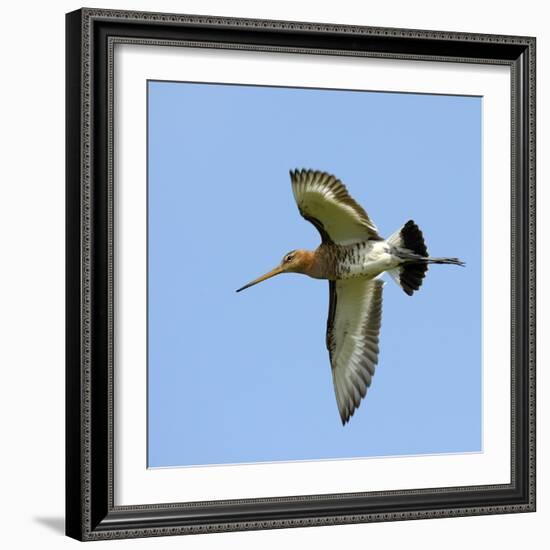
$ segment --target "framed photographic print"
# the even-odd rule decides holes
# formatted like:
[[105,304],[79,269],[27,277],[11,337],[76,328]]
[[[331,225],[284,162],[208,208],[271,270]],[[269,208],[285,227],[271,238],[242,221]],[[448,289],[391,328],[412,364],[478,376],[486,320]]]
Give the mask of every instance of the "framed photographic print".
[[89,9],[67,14],[67,535],[88,540],[534,511],[535,507],[535,38]]

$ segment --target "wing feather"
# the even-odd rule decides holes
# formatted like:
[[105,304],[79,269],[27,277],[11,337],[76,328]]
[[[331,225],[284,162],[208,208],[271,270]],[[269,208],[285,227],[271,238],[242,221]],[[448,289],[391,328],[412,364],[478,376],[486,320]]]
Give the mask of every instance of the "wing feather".
[[332,242],[340,244],[350,244],[354,242],[369,240],[381,240],[376,227],[365,211],[349,194],[344,184],[334,176],[324,172],[307,170],[290,171],[293,193],[301,215],[318,229],[324,242]]
[[381,322],[383,281],[379,279],[349,279],[330,282],[330,297],[329,316],[327,324],[327,343],[332,369],[334,388],[340,416],[343,424],[347,422],[359,405],[372,381],[378,359],[379,347],[378,347]]

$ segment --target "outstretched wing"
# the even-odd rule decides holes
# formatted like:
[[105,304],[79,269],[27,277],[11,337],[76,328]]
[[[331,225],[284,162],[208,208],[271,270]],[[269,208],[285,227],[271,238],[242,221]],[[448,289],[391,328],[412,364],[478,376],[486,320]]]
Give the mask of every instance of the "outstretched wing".
[[343,183],[332,175],[320,171],[304,170],[290,171],[293,193],[301,215],[318,229],[324,242],[331,241],[338,244],[350,244],[354,242],[369,240],[381,240],[376,227],[365,211],[349,194]]
[[329,282],[330,296],[329,315],[327,325],[327,347],[330,355],[335,393],[342,424],[347,422],[359,405],[372,381],[378,359],[379,348],[378,346],[381,321],[383,281],[379,279],[350,279]]

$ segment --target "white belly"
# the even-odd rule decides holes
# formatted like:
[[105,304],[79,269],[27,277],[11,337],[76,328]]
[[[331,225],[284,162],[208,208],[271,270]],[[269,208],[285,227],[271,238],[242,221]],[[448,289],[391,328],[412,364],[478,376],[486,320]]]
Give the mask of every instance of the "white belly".
[[388,270],[394,269],[400,264],[400,260],[391,254],[389,245],[384,241],[372,243],[366,243],[365,248],[359,251],[354,259],[345,263],[345,269],[342,270],[342,279],[361,277],[369,278],[373,278]]

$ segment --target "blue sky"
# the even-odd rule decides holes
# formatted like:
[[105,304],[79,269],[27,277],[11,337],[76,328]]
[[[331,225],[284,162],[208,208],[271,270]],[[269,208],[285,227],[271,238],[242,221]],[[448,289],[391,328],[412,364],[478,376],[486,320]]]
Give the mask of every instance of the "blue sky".
[[[161,82],[148,82],[148,259],[148,463],[150,467],[480,451],[481,436],[481,98],[449,96]],[[315,248],[319,243],[318,231],[299,216],[291,191],[288,170],[301,167],[329,171],[341,179],[386,237],[411,218],[422,228],[430,254],[437,256],[459,256],[468,267],[432,266],[420,291],[410,298],[386,275],[379,364],[368,394],[348,424],[343,427],[337,411],[325,338],[329,283],[297,275],[283,275],[236,295],[235,289],[276,265],[284,254],[293,248]]]

